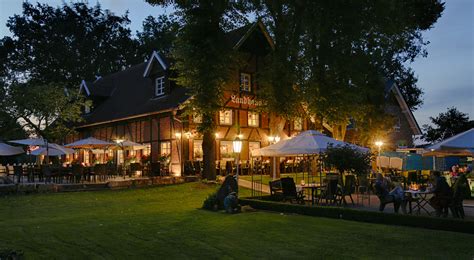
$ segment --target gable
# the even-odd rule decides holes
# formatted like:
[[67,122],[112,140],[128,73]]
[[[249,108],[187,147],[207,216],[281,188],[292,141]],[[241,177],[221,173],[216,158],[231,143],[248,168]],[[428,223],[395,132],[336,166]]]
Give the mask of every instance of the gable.
[[143,77],[147,77],[150,76],[151,72],[156,64],[159,64],[162,70],[166,71],[168,69],[168,65],[164,58],[157,52],[155,51],[154,50],[150,58],[147,63],[146,68],[144,72]]
[[240,28],[233,32],[230,32],[229,35],[231,35],[234,33],[239,33],[239,30],[244,30],[244,33],[238,36],[236,41],[232,43],[234,50],[238,50],[246,47],[245,44],[248,43],[254,47],[259,45],[263,48],[267,48],[270,50],[274,50],[274,43],[264,24],[260,21],[253,23],[246,31],[246,27]]
[[82,80],[80,85],[79,92],[80,93],[82,93],[83,90],[87,96],[90,96],[90,91],[85,80]]
[[412,131],[414,135],[421,135],[422,133],[420,128],[413,114],[409,108],[400,90],[396,84],[397,83],[392,83],[391,87],[388,90],[387,94],[390,93],[394,95],[396,101],[400,108],[402,113],[405,117],[409,124]]

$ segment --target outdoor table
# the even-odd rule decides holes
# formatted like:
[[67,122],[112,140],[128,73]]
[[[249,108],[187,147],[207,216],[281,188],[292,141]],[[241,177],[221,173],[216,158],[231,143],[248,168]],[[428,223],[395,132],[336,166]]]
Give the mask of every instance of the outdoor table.
[[421,210],[425,211],[428,215],[431,215],[427,208],[426,207],[428,204],[428,197],[434,193],[428,190],[424,191],[416,190],[405,190],[404,192],[407,194],[412,194],[410,195],[414,198],[420,198],[417,200],[415,200],[416,203],[414,207],[412,208],[416,209],[417,214],[419,215],[421,212]]
[[323,185],[314,183],[309,183],[311,184],[300,185],[296,185],[297,190],[311,189],[311,200],[313,206],[315,203],[315,196],[314,196],[317,191],[323,187]]

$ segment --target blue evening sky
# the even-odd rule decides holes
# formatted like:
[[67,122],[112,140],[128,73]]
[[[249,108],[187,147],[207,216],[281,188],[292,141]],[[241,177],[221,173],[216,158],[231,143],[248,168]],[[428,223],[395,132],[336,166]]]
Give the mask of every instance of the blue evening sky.
[[[438,115],[449,107],[454,106],[474,119],[474,0],[451,0],[446,3],[445,11],[432,30],[424,34],[426,40],[431,42],[427,48],[429,54],[427,58],[420,58],[411,65],[419,79],[418,85],[425,91],[424,100],[424,105],[414,113],[420,126],[429,122],[429,117]],[[171,11],[149,5],[143,0],[99,0],[102,8],[111,10],[117,14],[123,14],[128,9],[132,32],[141,29],[141,24],[146,16],[164,13],[170,13]],[[0,37],[11,35],[5,25],[8,17],[21,12],[22,0],[0,0]],[[40,0],[41,3],[47,3],[54,6],[60,5],[65,1],[57,0]],[[96,4],[98,0],[90,0],[88,4]],[[29,2],[38,2],[34,0]]]

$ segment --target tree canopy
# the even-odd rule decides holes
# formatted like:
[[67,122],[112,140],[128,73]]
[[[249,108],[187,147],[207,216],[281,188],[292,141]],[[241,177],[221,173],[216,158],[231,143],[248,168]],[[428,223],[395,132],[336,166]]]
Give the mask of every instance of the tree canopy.
[[474,127],[474,120],[470,120],[468,114],[458,111],[456,107],[451,107],[445,112],[440,113],[437,117],[430,117],[432,125],[427,125],[427,124],[423,126],[424,133],[423,137],[426,141],[431,142],[438,142],[468,130]]
[[39,3],[35,5],[24,1],[22,13],[9,18],[7,25],[13,37],[4,37],[0,42],[0,52],[5,63],[1,65],[6,67],[4,76],[10,81],[27,81],[42,84],[57,83],[61,82],[64,86],[76,88],[82,79],[94,80],[96,75],[103,75],[121,70],[126,67],[139,62],[136,52],[137,44],[131,37],[131,33],[128,27],[130,21],[127,14],[120,16],[115,15],[108,10],[103,10],[100,5],[90,7],[84,3],[73,3],[55,7]]
[[[435,0],[409,1],[312,1],[270,1],[251,1],[257,13],[269,27],[274,37],[276,49],[272,56],[271,64],[267,69],[271,71],[272,79],[268,98],[271,110],[289,118],[297,111],[286,111],[290,109],[298,109],[295,98],[298,104],[303,100],[306,104],[310,114],[316,114],[321,122],[326,122],[333,127],[333,134],[336,138],[343,139],[346,126],[350,120],[354,120],[358,126],[370,129],[382,122],[368,115],[384,114],[385,95],[384,90],[385,82],[390,79],[397,83],[410,108],[414,110],[422,104],[421,96],[423,92],[416,85],[417,80],[412,71],[406,64],[421,56],[427,55],[424,46],[428,43],[422,39],[422,32],[431,28],[440,16],[444,8],[444,4]],[[275,92],[279,95],[270,95]]]

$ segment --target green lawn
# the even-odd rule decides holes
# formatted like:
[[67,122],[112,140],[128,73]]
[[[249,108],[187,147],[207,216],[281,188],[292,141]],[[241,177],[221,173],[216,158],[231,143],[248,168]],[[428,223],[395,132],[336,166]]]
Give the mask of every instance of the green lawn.
[[396,257],[472,259],[474,255],[474,235],[364,223],[296,215],[281,215],[277,213],[250,211],[234,215],[199,210],[203,200],[216,187],[198,183],[190,183],[181,185],[135,190],[46,194],[0,197],[0,247],[25,251],[26,259],[35,258],[161,258],[297,258],[392,258]]

